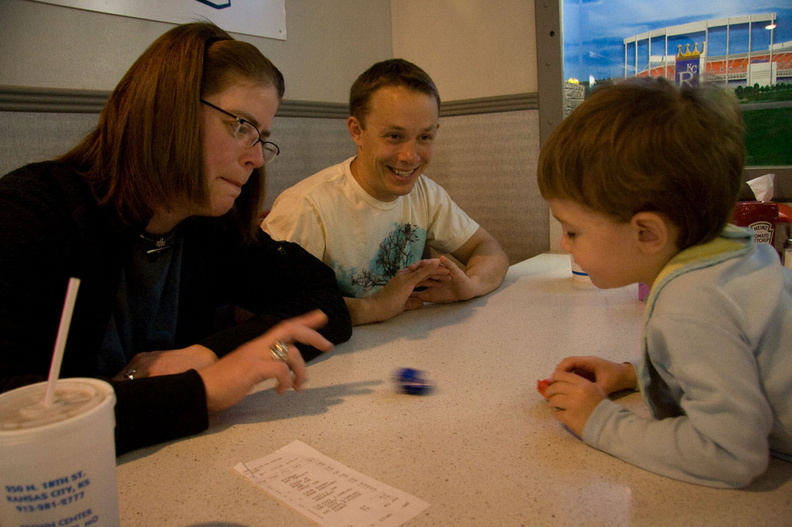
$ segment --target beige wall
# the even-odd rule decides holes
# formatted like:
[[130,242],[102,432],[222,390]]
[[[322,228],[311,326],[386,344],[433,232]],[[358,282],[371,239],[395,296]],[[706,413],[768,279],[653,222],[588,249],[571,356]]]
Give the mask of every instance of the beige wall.
[[[430,73],[437,83],[444,101],[537,92],[535,30],[533,0],[320,0],[286,0],[287,41],[235,35],[254,44],[280,67],[288,81],[286,99],[343,103],[347,100],[349,86],[357,75],[374,62],[396,56],[416,62]],[[111,90],[129,66],[150,42],[173,25],[104,14],[22,0],[0,0],[0,84],[19,86]]]
[[534,0],[430,0],[394,0],[390,3],[393,29],[393,55],[416,63],[432,75],[444,101],[537,92],[536,38]]
[[[19,86],[82,89],[111,90],[131,64],[154,39],[173,25],[20,0],[0,0],[0,84]],[[240,35],[234,37],[253,43],[283,71],[287,86],[286,99],[346,103],[349,86],[357,75],[371,64],[392,56],[390,0],[286,0],[287,41]]]

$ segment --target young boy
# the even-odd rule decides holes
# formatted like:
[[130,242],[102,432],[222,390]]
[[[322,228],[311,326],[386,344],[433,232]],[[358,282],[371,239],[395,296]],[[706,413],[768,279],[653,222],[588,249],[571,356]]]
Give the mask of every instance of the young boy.
[[[569,357],[557,365],[545,394],[558,419],[588,444],[642,468],[676,479],[716,487],[743,487],[767,469],[769,454],[792,460],[792,274],[780,264],[778,256],[769,244],[753,244],[752,231],[727,225],[740,186],[744,161],[743,126],[737,105],[727,93],[711,89],[679,89],[661,78],[636,78],[599,89],[555,129],[539,157],[538,188],[563,227],[562,245],[599,288],[620,287],[637,282],[651,284],[644,323],[641,358],[634,363],[615,363],[594,357]],[[642,418],[607,398],[610,393],[639,388],[653,417]]]

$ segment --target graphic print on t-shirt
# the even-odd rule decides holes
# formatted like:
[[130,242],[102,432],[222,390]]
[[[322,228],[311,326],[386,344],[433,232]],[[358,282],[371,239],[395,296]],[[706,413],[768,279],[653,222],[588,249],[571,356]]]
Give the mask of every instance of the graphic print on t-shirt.
[[334,261],[334,267],[338,281],[344,296],[359,298],[370,296],[374,294],[383,286],[400,270],[421,259],[426,239],[426,231],[413,224],[396,224],[387,236],[380,242],[378,250],[370,261],[367,268],[359,269],[355,267],[345,268]]

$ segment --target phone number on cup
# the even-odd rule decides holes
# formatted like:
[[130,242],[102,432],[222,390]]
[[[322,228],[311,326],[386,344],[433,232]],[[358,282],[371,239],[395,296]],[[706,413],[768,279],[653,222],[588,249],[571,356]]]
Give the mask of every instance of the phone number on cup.
[[69,496],[53,501],[40,503],[33,505],[17,505],[16,508],[18,512],[34,512],[52,509],[61,506],[68,505],[85,497],[85,491],[79,491]]

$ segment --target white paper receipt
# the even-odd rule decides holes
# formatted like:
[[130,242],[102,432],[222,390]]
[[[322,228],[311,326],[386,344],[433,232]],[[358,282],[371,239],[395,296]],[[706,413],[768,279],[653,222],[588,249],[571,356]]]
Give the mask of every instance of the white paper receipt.
[[416,516],[429,507],[429,503],[366,476],[322,454],[299,440],[295,441],[267,456],[245,463],[239,463],[234,469],[266,491],[324,527],[348,527],[352,526],[397,527]]

